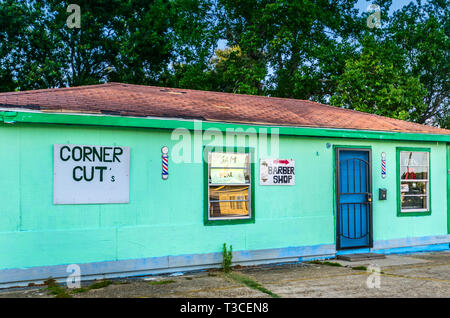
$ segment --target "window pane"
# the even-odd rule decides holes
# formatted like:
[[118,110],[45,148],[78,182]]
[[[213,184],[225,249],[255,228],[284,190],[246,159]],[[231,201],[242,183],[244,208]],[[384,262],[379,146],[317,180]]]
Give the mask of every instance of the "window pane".
[[212,152],[209,155],[209,182],[212,184],[243,184],[250,183],[249,168],[249,159],[250,157],[248,153],[234,153]]
[[402,211],[405,210],[412,209],[410,210],[417,209],[427,209],[427,197],[425,196],[404,196],[402,192],[401,197],[401,201]]
[[248,194],[249,186],[209,186],[209,205],[210,217],[223,217],[227,218],[232,217],[238,217],[249,216],[249,209]]
[[229,184],[227,183],[235,184],[244,184],[250,182],[249,176],[248,169],[242,169],[238,168],[234,169],[210,168],[210,184]]
[[249,160],[249,153],[236,153],[214,152],[210,153],[209,163],[210,167],[222,167],[220,168],[238,167],[243,168],[248,166]]
[[401,185],[401,191],[402,195],[423,195],[427,194],[427,182],[402,182]]
[[428,166],[428,152],[419,152],[401,151],[400,154],[400,165],[403,166],[407,166],[411,167],[418,166]]
[[401,173],[400,173],[402,181],[404,179],[409,179],[407,180],[414,179],[420,179],[425,180],[423,179],[428,179],[428,167],[422,166],[409,167],[405,167],[401,166],[400,169]]

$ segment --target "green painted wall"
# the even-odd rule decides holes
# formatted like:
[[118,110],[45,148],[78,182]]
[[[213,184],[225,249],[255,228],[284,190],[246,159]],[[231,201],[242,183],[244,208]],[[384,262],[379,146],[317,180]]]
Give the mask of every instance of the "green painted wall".
[[[168,145],[171,150],[176,141],[171,140],[170,131],[133,128],[115,128],[86,126],[22,124],[0,125],[0,252],[0,269],[88,262],[200,253],[219,252],[223,243],[232,244],[234,251],[335,243],[334,208],[333,145],[359,145],[372,146],[374,202],[374,241],[408,237],[447,234],[446,143],[338,139],[314,137],[280,136],[280,158],[292,158],[296,160],[296,186],[259,186],[259,165],[255,166],[256,223],[218,226],[203,226],[203,164],[176,164],[169,158],[169,180],[161,180],[161,146]],[[130,146],[130,204],[79,205],[53,205],[53,144],[73,144]],[[431,147],[431,170],[432,212],[431,216],[396,217],[395,148],[397,147]],[[387,179],[381,179],[380,161],[383,150],[387,156]],[[378,201],[378,187],[388,188],[388,201]],[[328,141],[332,147],[325,147]]]
[[448,144],[447,145],[447,226],[448,232],[450,235],[450,143]]

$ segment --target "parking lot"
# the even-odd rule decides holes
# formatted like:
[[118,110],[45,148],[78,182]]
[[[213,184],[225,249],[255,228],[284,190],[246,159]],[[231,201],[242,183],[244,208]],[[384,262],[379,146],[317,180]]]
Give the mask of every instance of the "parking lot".
[[306,297],[352,297],[450,297],[450,252],[443,252],[396,255],[387,255],[385,259],[379,259],[370,261],[350,262],[332,259],[319,261],[267,266],[241,267],[237,266],[229,274],[217,269],[192,273],[134,278],[91,282],[84,282],[80,289],[69,289],[62,285],[55,284],[51,282],[47,285],[22,288],[13,288],[0,290],[0,297],[94,297],[123,298],[127,297],[150,298],[162,297],[166,298],[179,297],[185,298],[208,297],[230,298],[291,297],[297,298]]

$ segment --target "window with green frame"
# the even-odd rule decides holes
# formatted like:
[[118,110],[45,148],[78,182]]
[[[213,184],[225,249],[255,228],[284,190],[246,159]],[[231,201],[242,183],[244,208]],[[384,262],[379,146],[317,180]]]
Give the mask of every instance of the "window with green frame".
[[398,204],[398,215],[420,215],[431,213],[430,204],[430,148],[397,148],[397,182]]
[[205,147],[205,217],[205,224],[222,224],[245,223],[254,222],[254,199],[253,182],[254,176],[252,158],[252,151],[248,148],[235,148],[231,151],[225,151],[221,148]]

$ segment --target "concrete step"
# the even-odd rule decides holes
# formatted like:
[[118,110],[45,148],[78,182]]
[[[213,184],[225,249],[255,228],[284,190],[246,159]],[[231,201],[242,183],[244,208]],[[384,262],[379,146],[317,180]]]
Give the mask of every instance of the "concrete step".
[[337,259],[353,262],[363,261],[377,259],[384,259],[385,255],[384,254],[372,253],[354,253],[356,254],[351,254],[337,255]]

